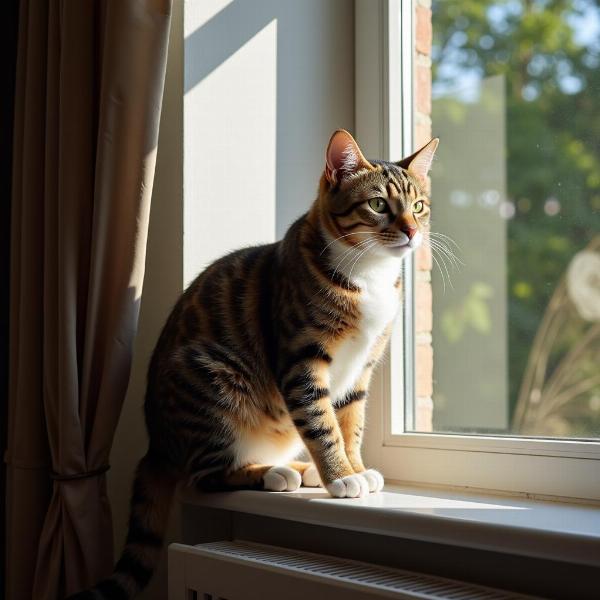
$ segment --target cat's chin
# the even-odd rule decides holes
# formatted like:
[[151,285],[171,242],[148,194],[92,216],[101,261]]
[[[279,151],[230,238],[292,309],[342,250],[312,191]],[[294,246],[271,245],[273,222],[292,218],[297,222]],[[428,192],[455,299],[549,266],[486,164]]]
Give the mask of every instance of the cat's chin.
[[402,258],[408,255],[415,250],[409,243],[401,245],[393,246],[387,246],[385,247],[387,254],[397,258]]
[[417,249],[422,244],[422,235],[419,231],[415,236],[409,239],[407,236],[404,236],[406,240],[404,243],[400,243],[393,245],[385,245],[384,248],[388,256],[392,256],[398,258],[402,258],[409,255],[409,254]]

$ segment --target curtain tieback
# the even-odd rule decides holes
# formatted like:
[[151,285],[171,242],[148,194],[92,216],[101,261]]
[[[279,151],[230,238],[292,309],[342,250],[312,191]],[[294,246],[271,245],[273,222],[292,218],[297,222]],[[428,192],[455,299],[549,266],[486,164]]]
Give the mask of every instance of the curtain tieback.
[[110,465],[106,465],[102,466],[97,469],[73,474],[60,474],[50,470],[50,476],[52,480],[59,481],[68,481],[84,479],[95,477],[97,477],[105,473],[110,469]]

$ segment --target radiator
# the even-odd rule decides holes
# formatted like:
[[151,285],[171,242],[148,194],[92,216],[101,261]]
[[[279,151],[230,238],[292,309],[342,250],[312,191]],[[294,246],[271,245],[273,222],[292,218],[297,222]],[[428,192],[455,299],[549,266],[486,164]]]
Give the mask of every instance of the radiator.
[[510,600],[533,598],[500,590],[414,572],[305,552],[241,541],[219,541],[192,546],[173,544],[169,547],[169,600],[373,600],[383,598],[437,600]]

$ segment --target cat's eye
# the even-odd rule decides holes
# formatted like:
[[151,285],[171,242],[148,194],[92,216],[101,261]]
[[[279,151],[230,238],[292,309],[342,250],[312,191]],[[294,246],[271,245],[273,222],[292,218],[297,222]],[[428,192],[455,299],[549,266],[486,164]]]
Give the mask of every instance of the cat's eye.
[[419,213],[423,211],[424,206],[424,202],[422,201],[418,201],[414,204],[413,209],[413,210],[415,213]]
[[378,198],[373,198],[368,201],[369,207],[375,212],[381,214],[387,212],[388,206],[385,200],[381,198],[377,197]]

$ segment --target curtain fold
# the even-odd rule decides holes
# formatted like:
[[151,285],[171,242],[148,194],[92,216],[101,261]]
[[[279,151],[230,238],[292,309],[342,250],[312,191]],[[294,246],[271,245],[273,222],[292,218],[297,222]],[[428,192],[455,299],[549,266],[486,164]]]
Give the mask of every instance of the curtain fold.
[[106,487],[106,473],[113,437],[127,387],[143,279],[147,230],[166,62],[171,0],[28,1],[21,2],[15,107],[11,247],[10,381],[7,467],[7,599],[56,599],[87,587],[110,572],[113,561],[112,523]]

